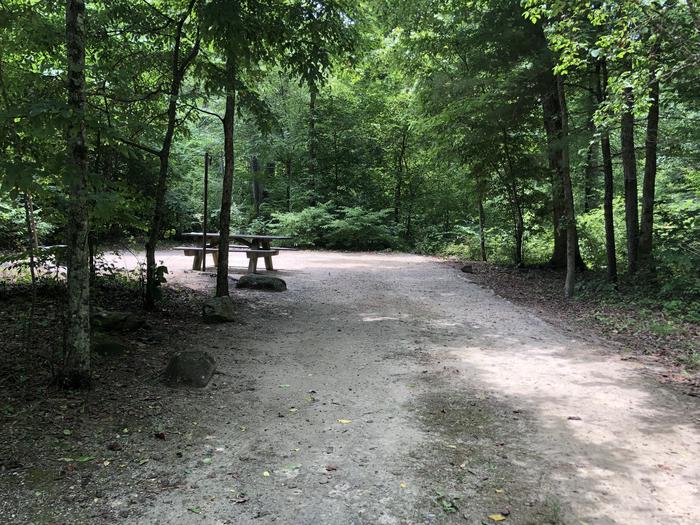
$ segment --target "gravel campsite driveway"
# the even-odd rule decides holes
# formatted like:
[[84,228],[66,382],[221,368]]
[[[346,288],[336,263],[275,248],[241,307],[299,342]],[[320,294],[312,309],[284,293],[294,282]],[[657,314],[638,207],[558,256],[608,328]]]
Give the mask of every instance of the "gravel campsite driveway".
[[[192,324],[196,337],[165,339],[164,356],[183,349],[206,349],[216,358],[219,372],[205,390],[172,390],[153,380],[135,394],[146,400],[144,411],[159,408],[158,417],[140,414],[127,435],[116,420],[106,438],[130,445],[128,449],[93,441],[105,424],[79,431],[84,448],[94,444],[96,460],[74,467],[92,469],[75,484],[76,500],[63,498],[67,523],[189,524],[422,524],[426,523],[509,524],[691,524],[700,522],[700,414],[698,400],[658,384],[647,369],[594,341],[584,340],[564,326],[554,326],[470,281],[469,276],[436,259],[404,254],[354,254],[304,251],[282,253],[275,261],[290,289],[282,293],[234,291],[240,321],[221,325]],[[213,286],[212,277],[185,270],[192,261],[171,251],[159,256],[170,269],[171,284],[201,288]],[[163,365],[160,355],[152,354],[156,371]],[[86,492],[100,482],[99,495]]]
[[187,483],[175,490],[161,492],[132,523],[292,523],[296,524],[397,523],[505,523],[644,524],[697,523],[700,515],[700,414],[697,400],[676,394],[647,378],[641,366],[624,360],[597,344],[581,340],[564,327],[554,327],[469,281],[469,277],[433,259],[410,255],[295,252],[281,255],[279,276],[288,281],[288,293],[245,292],[251,303],[240,324],[218,326],[211,336],[222,377],[201,402],[200,439],[186,452],[195,466],[186,469]]

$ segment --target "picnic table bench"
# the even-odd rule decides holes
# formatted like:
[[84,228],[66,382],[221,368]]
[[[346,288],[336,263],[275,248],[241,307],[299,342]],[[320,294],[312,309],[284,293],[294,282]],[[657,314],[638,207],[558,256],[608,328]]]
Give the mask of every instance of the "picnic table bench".
[[[287,240],[291,237],[283,236],[236,233],[230,233],[229,239],[242,244],[229,245],[229,252],[245,253],[249,261],[248,268],[248,273],[256,273],[258,258],[264,259],[266,271],[274,271],[272,257],[278,255],[281,250],[289,250],[293,248],[272,247],[272,240]],[[183,251],[186,256],[194,256],[192,270],[203,270],[206,266],[206,260],[202,258],[208,253],[212,254],[215,267],[218,267],[218,246],[220,234],[214,233],[191,232],[183,235],[199,240],[205,246],[184,246],[173,248]]]

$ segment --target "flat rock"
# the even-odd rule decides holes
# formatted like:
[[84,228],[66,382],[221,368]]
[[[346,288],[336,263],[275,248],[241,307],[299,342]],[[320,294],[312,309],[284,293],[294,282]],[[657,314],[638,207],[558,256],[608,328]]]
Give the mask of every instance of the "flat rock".
[[287,290],[286,282],[280,278],[264,275],[253,274],[252,273],[242,276],[236,284],[237,288],[242,288],[280,292]]
[[175,354],[170,360],[164,373],[164,380],[167,385],[173,387],[178,387],[180,386],[202,388],[206,386],[213,376],[216,369],[216,363],[213,357],[205,351],[183,351]]
[[143,326],[144,322],[143,318],[133,312],[115,311],[110,311],[94,306],[91,317],[91,325],[97,330],[104,332],[116,332],[125,333],[134,331]]
[[205,302],[202,311],[204,323],[217,323],[232,322],[236,320],[234,304],[229,296],[208,298]]

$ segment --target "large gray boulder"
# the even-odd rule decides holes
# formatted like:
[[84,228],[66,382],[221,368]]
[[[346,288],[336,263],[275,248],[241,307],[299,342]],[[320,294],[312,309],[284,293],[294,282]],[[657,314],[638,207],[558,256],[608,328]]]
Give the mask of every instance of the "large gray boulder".
[[203,306],[203,320],[207,323],[217,323],[232,322],[236,320],[234,304],[229,296],[224,296],[222,297],[214,297],[206,300]]
[[214,374],[216,367],[216,363],[213,357],[205,351],[183,351],[174,355],[169,362],[164,373],[164,380],[167,385],[173,387],[178,387],[180,386],[201,388],[206,386]]
[[93,328],[102,332],[115,332],[126,333],[134,331],[143,326],[144,322],[143,318],[133,312],[115,311],[109,311],[98,307],[94,307],[92,313],[91,320],[91,324]]
[[265,275],[254,274],[250,273],[241,277],[237,283],[237,288],[243,288],[259,290],[263,290],[279,292],[286,291],[287,287],[285,281],[279,278]]

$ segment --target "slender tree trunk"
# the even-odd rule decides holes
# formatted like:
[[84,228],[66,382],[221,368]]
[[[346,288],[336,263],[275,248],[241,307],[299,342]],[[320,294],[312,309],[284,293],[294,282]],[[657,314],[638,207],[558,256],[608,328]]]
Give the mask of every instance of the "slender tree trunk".
[[286,177],[287,181],[286,188],[287,212],[292,212],[291,184],[292,180],[292,160],[291,155],[288,155],[286,161]]
[[634,103],[632,89],[628,88],[624,91],[625,99],[625,109],[621,121],[621,150],[624,175],[627,244],[628,270],[632,275],[638,268],[638,247],[639,227],[637,181],[637,170],[634,140],[634,118],[633,111]]
[[561,112],[562,134],[562,138],[564,142],[562,145],[562,185],[565,197],[565,203],[566,207],[565,211],[567,243],[566,258],[566,274],[564,294],[568,298],[573,297],[574,293],[576,266],[576,259],[578,244],[572,184],[570,174],[569,146],[568,142],[569,138],[568,110],[566,100],[564,84],[562,76],[558,74],[557,79],[557,88],[560,108]]
[[394,194],[394,223],[399,224],[401,220],[401,209],[402,193],[404,174],[404,159],[406,150],[407,134],[406,127],[402,130],[401,141],[397,157],[396,174]]
[[[546,135],[549,164],[551,171],[551,189],[553,220],[553,233],[554,245],[549,264],[552,268],[560,269],[566,267],[567,239],[567,233],[564,224],[566,220],[566,198],[562,182],[564,177],[564,141],[562,127],[562,110],[558,90],[557,78],[553,75],[552,70],[548,69],[544,72],[542,102],[544,125]],[[584,271],[586,267],[577,244],[576,249],[576,264],[578,269]]]
[[67,85],[69,116],[66,135],[69,156],[67,168],[69,217],[67,232],[68,258],[67,284],[68,300],[67,328],[62,363],[57,380],[63,388],[86,388],[90,386],[91,378],[90,345],[90,278],[88,245],[89,223],[88,200],[88,151],[86,141],[85,118],[86,89],[85,82],[85,25],[86,9],[84,0],[67,0],[66,7]]
[[645,165],[643,186],[642,209],[639,243],[639,264],[646,272],[654,272],[652,245],[653,241],[653,219],[655,195],[655,186],[657,167],[657,153],[659,118],[659,95],[660,89],[658,80],[654,80],[651,85],[651,104],[648,111],[645,147]]
[[317,180],[318,162],[317,158],[318,140],[316,129],[317,110],[316,112],[317,87],[312,85],[310,88],[309,111],[308,134],[308,167],[311,189],[311,193],[310,202],[311,206],[315,206],[317,202]]
[[199,52],[199,38],[185,58],[181,58],[181,45],[184,25],[193,9],[196,0],[190,0],[187,10],[177,22],[174,45],[172,54],[171,75],[171,80],[167,113],[167,126],[161,149],[157,155],[159,159],[159,173],[156,187],[154,209],[149,229],[149,233],[146,245],[146,286],[145,307],[153,310],[157,298],[161,276],[156,263],[155,252],[160,235],[165,211],[165,201],[169,168],[169,157],[177,121],[177,104],[181,86],[187,67]]
[[37,239],[36,224],[34,218],[31,193],[28,189],[24,194],[25,223],[27,230],[28,241],[27,245],[28,249],[30,274],[31,280],[31,298],[30,309],[27,324],[26,347],[27,351],[31,351],[33,346],[33,331],[36,301],[37,299],[37,286],[36,265],[35,252],[38,244]]
[[480,256],[482,261],[486,262],[487,260],[486,248],[485,233],[485,213],[483,203],[483,197],[481,193],[479,193],[478,200],[479,226],[480,252]]
[[[603,162],[604,182],[604,213],[607,268],[607,278],[610,283],[617,283],[617,266],[614,223],[613,203],[614,195],[614,176],[609,133],[607,129],[601,130],[601,153]],[[596,73],[598,77],[598,97],[601,104],[607,96],[607,66],[604,61],[599,63],[596,69]]]
[[229,296],[228,267],[229,242],[234,166],[234,133],[236,102],[235,83],[236,71],[230,58],[227,69],[229,88],[226,98],[226,107],[223,121],[224,133],[224,171],[220,217],[219,249],[216,288],[216,297]]

